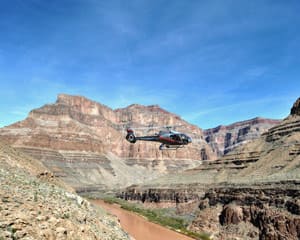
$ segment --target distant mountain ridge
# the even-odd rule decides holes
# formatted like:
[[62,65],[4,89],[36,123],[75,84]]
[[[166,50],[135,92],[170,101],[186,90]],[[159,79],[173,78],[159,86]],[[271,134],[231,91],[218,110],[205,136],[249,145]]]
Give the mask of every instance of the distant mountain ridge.
[[220,157],[227,153],[231,151],[238,146],[246,143],[250,141],[258,138],[269,129],[274,126],[278,125],[283,120],[270,119],[257,117],[252,119],[243,121],[236,122],[232,124],[228,125],[221,125],[214,128],[207,129],[203,130],[203,132],[206,142],[209,143],[212,148],[217,154]]

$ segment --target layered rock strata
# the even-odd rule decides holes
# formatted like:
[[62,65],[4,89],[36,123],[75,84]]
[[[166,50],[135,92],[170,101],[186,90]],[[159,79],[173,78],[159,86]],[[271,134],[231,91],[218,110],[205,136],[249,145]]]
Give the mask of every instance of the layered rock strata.
[[[117,196],[127,200],[141,202],[152,207],[176,207],[178,214],[192,214],[196,216],[189,226],[190,230],[198,232],[206,232],[214,235],[215,239],[231,239],[235,238],[248,239],[292,239],[297,240],[300,236],[300,181],[281,183],[276,189],[274,185],[266,184],[254,187],[221,186],[208,189],[200,185],[191,185],[174,189],[165,188],[163,189],[129,188],[125,191]],[[231,228],[231,232],[227,231]]]
[[275,126],[270,129],[269,130],[265,135],[266,135],[266,141],[271,142],[273,142],[277,140],[280,140],[282,137],[291,135],[295,133],[296,132],[300,132],[300,123],[299,119],[300,115],[300,97],[294,104],[292,108],[291,109],[290,114],[282,123]]
[[178,213],[189,213],[196,217],[190,224],[190,229],[197,232],[208,232],[214,234],[216,239],[258,239],[263,240],[291,239],[296,240],[300,238],[300,138],[299,125],[300,121],[299,108],[299,98],[294,105],[289,116],[276,126],[271,128],[259,138],[238,147],[226,155],[214,161],[205,161],[199,166],[176,175],[170,174],[143,185],[129,188],[118,196],[133,201],[156,203],[151,207],[171,206],[177,208]]
[[244,144],[250,141],[258,138],[270,128],[274,126],[280,124],[281,120],[268,119],[262,118],[257,117],[257,118],[252,119],[235,123],[230,125],[225,126],[221,125],[215,128],[207,129],[203,131],[205,139],[210,145],[217,154],[220,157],[242,144]]
[[[168,112],[156,105],[144,106],[135,104],[126,108],[113,110],[101,104],[79,96],[72,96],[60,94],[56,102],[31,111],[26,119],[1,129],[0,130],[0,139],[8,143],[39,160],[54,172],[55,176],[59,177],[79,191],[89,191],[99,189],[124,187],[134,183],[140,183],[170,172],[175,172],[197,166],[203,158],[208,159],[215,159],[215,155],[209,146],[203,139],[202,130],[195,126],[187,123],[178,116]],[[164,151],[159,151],[159,143],[139,142],[131,144],[125,140],[125,131],[128,126],[133,127],[138,135],[150,135],[157,131],[153,126],[168,126],[177,125],[178,129],[191,135],[196,140],[192,145],[178,150]],[[146,127],[146,130],[139,130],[140,127]]]

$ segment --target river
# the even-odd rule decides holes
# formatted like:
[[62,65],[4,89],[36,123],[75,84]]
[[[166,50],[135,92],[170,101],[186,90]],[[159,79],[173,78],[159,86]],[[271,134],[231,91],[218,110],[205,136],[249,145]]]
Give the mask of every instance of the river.
[[133,237],[137,240],[194,240],[191,238],[186,236],[166,228],[148,221],[144,218],[134,213],[122,209],[119,205],[115,204],[108,204],[101,200],[92,200],[93,203],[100,206],[105,209],[112,214],[117,216],[123,229],[127,232]]

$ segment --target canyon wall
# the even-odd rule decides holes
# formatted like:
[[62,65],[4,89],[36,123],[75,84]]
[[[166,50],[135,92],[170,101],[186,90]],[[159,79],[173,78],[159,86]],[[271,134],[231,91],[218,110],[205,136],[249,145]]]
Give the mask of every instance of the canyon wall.
[[203,188],[202,184],[196,185],[190,185],[183,187],[154,189],[156,188],[128,188],[126,192],[122,192],[117,196],[130,201],[139,202],[143,202],[145,206],[152,207],[169,207],[176,208],[177,214],[182,215],[187,214],[195,216],[189,225],[189,229],[199,233],[204,232],[208,233],[216,239],[286,239],[297,240],[300,236],[300,193],[299,189],[300,181],[278,184],[278,186],[266,184],[258,186],[230,186],[226,185],[210,188]]
[[[134,183],[141,183],[170,172],[176,172],[199,165],[203,159],[216,159],[215,155],[208,144],[204,140],[202,130],[194,125],[189,124],[178,116],[167,111],[156,105],[150,106],[144,106],[135,104],[126,108],[113,110],[106,106],[83,97],[60,94],[55,103],[46,105],[31,111],[26,119],[6,127],[0,129],[0,139],[35,158],[43,162],[54,174],[79,191],[88,191],[100,189],[124,187]],[[147,142],[139,142],[131,144],[125,140],[127,126],[136,129],[136,135],[150,135],[159,130],[152,126],[169,126],[177,125],[178,130],[185,132],[196,140],[193,144],[177,150],[159,151],[159,143]],[[141,126],[147,130],[140,130]]]
[[279,124],[282,120],[278,120],[262,118],[257,117],[257,118],[252,119],[244,121],[237,122],[226,126],[222,125],[211,129],[207,129],[203,131],[204,137],[207,142],[217,154],[220,157],[229,152],[240,145],[248,142],[258,138],[270,128],[274,126]]
[[300,99],[298,99],[291,109],[291,114],[281,122],[264,133],[259,138],[247,143],[240,145],[224,156],[214,161],[205,161],[196,168],[187,170],[179,174],[169,174],[142,185],[129,187],[126,191],[120,192],[117,196],[132,201],[143,202],[145,206],[158,207],[171,207],[176,208],[178,214],[187,214],[194,216],[193,220],[189,225],[190,229],[197,232],[206,232],[214,235],[216,239],[249,239],[272,240],[289,239],[296,240],[300,238],[300,129]]

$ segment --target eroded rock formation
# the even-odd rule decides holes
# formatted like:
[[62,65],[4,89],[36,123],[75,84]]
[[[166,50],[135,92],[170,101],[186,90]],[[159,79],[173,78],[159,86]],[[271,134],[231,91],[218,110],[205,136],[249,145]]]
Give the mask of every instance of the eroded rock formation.
[[[195,215],[195,207],[199,209],[198,215],[191,223],[189,227],[192,231],[212,233],[216,239],[231,239],[235,237],[243,239],[290,239],[297,240],[300,236],[300,215],[298,211],[300,204],[299,200],[300,196],[299,186],[289,183],[284,183],[278,188],[268,184],[262,185],[258,188],[246,187],[229,187],[225,186],[208,189],[202,188],[201,184],[187,187],[186,188],[168,189],[129,188],[126,193],[125,191],[118,196],[124,199],[134,201],[140,201],[147,205],[154,203],[151,207],[160,206],[176,207],[179,214],[189,213]],[[231,232],[227,231],[231,228]],[[300,184],[298,181],[296,185]]]
[[[169,172],[173,172],[197,166],[202,158],[215,159],[215,155],[203,139],[202,129],[188,123],[176,115],[168,112],[156,105],[150,106],[144,106],[135,104],[126,108],[113,110],[101,104],[80,96],[73,96],[60,94],[54,104],[48,104],[31,111],[26,119],[1,129],[0,134],[1,139],[28,154],[40,160],[58,176],[79,191],[86,191],[107,188],[116,188],[136,183],[141,183],[147,179],[151,179]],[[181,126],[178,130],[186,132],[196,140],[194,144],[185,148],[171,151],[159,151],[159,143],[139,142],[131,144],[125,140],[125,131],[128,126],[136,128],[154,126],[168,126],[173,125]],[[137,130],[135,134],[151,134],[158,129],[151,131]]]
[[296,101],[291,109],[291,110],[290,114],[292,115],[296,115],[300,116],[300,98],[298,98],[297,101]]
[[256,118],[252,119],[235,123],[230,125],[224,126],[222,125],[215,128],[207,129],[203,131],[205,139],[210,145],[217,154],[220,157],[242,144],[244,144],[250,141],[258,138],[270,128],[280,123],[281,120],[268,119],[262,118]]
[[196,216],[189,226],[191,230],[198,232],[206,232],[214,234],[216,239],[260,239],[268,240],[291,239],[296,240],[300,238],[300,217],[299,213],[300,205],[300,115],[297,114],[300,108],[299,99],[292,107],[291,114],[277,125],[271,128],[259,138],[238,147],[226,155],[214,161],[205,161],[202,165],[179,174],[165,176],[140,186],[133,186],[118,196],[133,201],[141,201],[147,204],[152,203],[151,207],[169,206],[176,207],[179,213],[189,213]]

